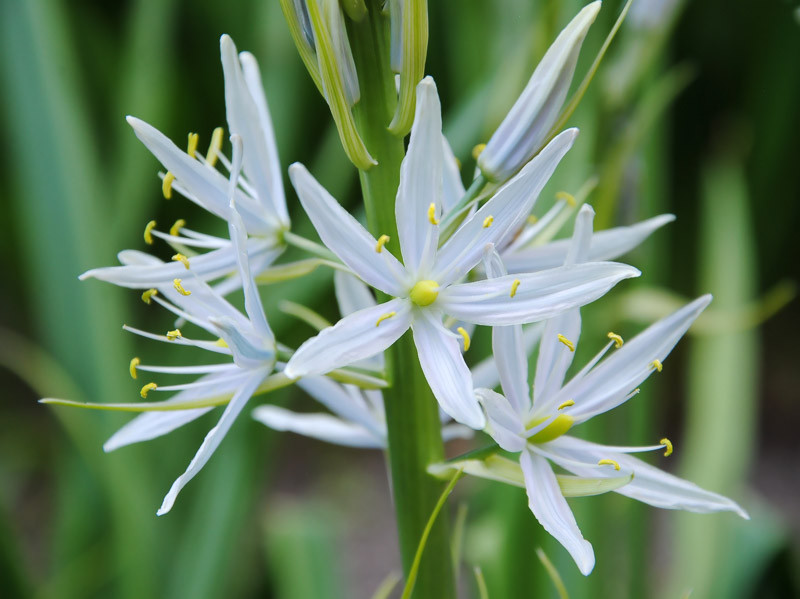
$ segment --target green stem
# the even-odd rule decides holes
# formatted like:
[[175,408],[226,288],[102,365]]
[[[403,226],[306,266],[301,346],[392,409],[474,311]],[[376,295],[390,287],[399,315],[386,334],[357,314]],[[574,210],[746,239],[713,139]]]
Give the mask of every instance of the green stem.
[[[419,541],[444,487],[443,483],[430,476],[426,470],[429,464],[442,460],[444,455],[437,404],[429,388],[419,365],[410,331],[386,351],[387,378],[391,386],[384,391],[392,482],[401,555],[406,578],[410,576]],[[372,156],[378,161],[378,165],[359,173],[369,228],[377,236],[385,233],[391,237],[387,250],[399,249],[394,209],[400,167],[404,154],[403,139],[392,135],[387,128],[394,112],[396,97],[393,73],[389,70],[388,20],[380,14],[379,1],[368,1],[369,16],[360,23],[349,22],[349,36],[359,76],[362,97],[354,109],[360,132]],[[447,517],[442,517],[432,526],[427,542],[427,549],[420,561],[414,594],[414,598],[449,599],[455,596],[448,532]]]

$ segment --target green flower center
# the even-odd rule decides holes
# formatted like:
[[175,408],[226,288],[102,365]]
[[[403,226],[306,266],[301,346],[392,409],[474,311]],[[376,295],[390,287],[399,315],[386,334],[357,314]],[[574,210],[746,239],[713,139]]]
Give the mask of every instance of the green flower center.
[[437,299],[440,287],[436,281],[430,280],[424,280],[417,282],[411,290],[409,295],[412,302],[421,307],[427,306],[431,304]]

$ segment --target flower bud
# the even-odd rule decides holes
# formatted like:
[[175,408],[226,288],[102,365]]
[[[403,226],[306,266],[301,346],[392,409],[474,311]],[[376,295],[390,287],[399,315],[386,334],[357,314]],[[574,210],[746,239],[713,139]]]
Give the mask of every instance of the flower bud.
[[390,0],[391,36],[391,69],[400,75],[399,95],[395,114],[388,128],[394,135],[405,135],[411,130],[415,112],[416,86],[424,76],[428,39],[428,21],[427,0]]

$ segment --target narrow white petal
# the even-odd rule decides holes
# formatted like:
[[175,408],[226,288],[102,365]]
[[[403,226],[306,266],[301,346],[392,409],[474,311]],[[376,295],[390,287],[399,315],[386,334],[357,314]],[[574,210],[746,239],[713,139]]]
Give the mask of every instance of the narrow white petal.
[[337,416],[342,419],[351,421],[377,434],[381,429],[385,429],[385,425],[378,423],[374,414],[357,388],[340,384],[324,376],[307,376],[297,380],[297,385],[317,401],[326,407]]
[[406,271],[396,258],[387,250],[376,252],[377,240],[328,193],[301,164],[295,163],[289,167],[290,177],[302,204],[323,242],[330,249],[365,282],[386,293],[396,297],[404,295],[408,281],[404,281]]
[[722,495],[705,490],[693,483],[670,474],[623,452],[619,452],[617,447],[609,447],[585,441],[569,436],[563,436],[553,441],[537,447],[538,451],[566,469],[580,476],[597,476],[602,472],[611,477],[615,471],[607,466],[598,468],[596,463],[601,459],[612,459],[618,462],[622,469],[633,471],[634,479],[616,492],[656,507],[667,509],[680,509],[694,512],[705,513],[721,511],[731,511],[748,520],[748,515],[737,503]]
[[561,388],[567,371],[572,363],[574,352],[564,343],[559,340],[560,334],[577,348],[581,330],[581,317],[579,308],[573,308],[547,320],[539,347],[533,388],[534,394],[534,399],[533,403],[537,410],[544,399],[554,396]]
[[443,442],[446,442],[457,439],[473,439],[475,432],[472,428],[456,423],[450,423],[443,426],[441,433]]
[[342,319],[332,327],[327,328],[301,345],[289,361],[284,371],[287,376],[294,378],[315,374],[322,374],[382,352],[396,341],[408,328],[411,322],[411,303],[405,299],[395,299],[388,302],[356,312]]
[[441,107],[435,85],[431,77],[426,77],[417,86],[417,94],[415,117],[407,153],[401,165],[399,186],[395,206],[396,219],[404,263],[407,269],[415,275],[422,273],[423,279],[432,265],[439,239],[439,226],[430,221],[430,205],[434,205],[434,218],[440,218],[442,213],[442,161]]
[[573,236],[570,241],[570,246],[563,265],[568,265],[586,262],[589,257],[590,248],[592,243],[593,223],[595,213],[592,207],[585,203],[580,209],[575,221]]
[[157,515],[162,515],[170,511],[180,491],[203,467],[208,461],[227,433],[238,415],[255,390],[268,373],[264,371],[252,374],[236,393],[225,409],[217,425],[209,431],[199,449],[191,461],[187,469],[174,483],[165,497]]
[[[641,275],[637,269],[623,264],[601,262],[583,264],[552,269],[536,273],[509,275],[497,278],[449,286],[440,292],[437,304],[445,313],[459,319],[478,324],[491,326],[529,323],[547,319],[566,310],[592,302],[602,296],[619,281]],[[510,293],[515,286],[513,298]]]
[[463,358],[460,341],[438,321],[435,314],[431,314],[429,310],[418,310],[418,315],[411,324],[420,363],[429,385],[441,408],[455,420],[478,430],[485,426],[485,417],[473,393],[471,374]]
[[117,431],[103,446],[104,452],[110,452],[124,446],[160,437],[198,418],[213,409],[213,407],[174,411],[147,412],[140,414]]
[[[499,372],[494,355],[491,355],[472,368],[473,378],[473,383],[476,388],[495,388],[500,382]],[[529,326],[523,327],[523,351],[526,356],[530,355],[536,345],[539,341],[544,327],[544,323],[536,323]]]
[[556,136],[521,172],[498,191],[495,196],[464,222],[448,241],[439,249],[431,278],[444,285],[460,279],[479,262],[487,244],[493,243],[499,247],[517,231],[529,214],[540,192],[565,154],[571,147],[578,133],[578,129],[570,129]]
[[548,462],[543,458],[526,450],[520,454],[520,463],[529,500],[529,507],[544,529],[563,545],[572,556],[582,574],[587,575],[592,571],[595,561],[592,545],[584,539],[578,527],[573,514],[561,492],[557,479]]
[[446,137],[442,134],[443,170],[443,185],[442,204],[444,213],[449,212],[458,202],[464,196],[465,190],[462,179],[459,164]]
[[341,316],[346,316],[357,311],[367,308],[372,307],[376,305],[376,301],[373,295],[366,285],[359,279],[351,274],[340,270],[334,270],[334,289]]
[[288,431],[305,436],[315,438],[326,442],[344,446],[381,449],[386,447],[386,439],[378,436],[359,425],[351,423],[327,414],[317,413],[296,413],[276,406],[264,405],[253,409],[252,417],[274,430]]
[[475,393],[486,412],[486,416],[488,421],[485,430],[497,443],[504,450],[514,452],[522,451],[526,445],[526,431],[520,415],[505,397],[489,389],[475,389]]

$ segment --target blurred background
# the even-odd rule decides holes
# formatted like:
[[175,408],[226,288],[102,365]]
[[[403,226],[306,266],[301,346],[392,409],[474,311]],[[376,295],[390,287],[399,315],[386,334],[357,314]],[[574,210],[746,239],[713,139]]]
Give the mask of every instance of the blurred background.
[[[182,198],[162,199],[156,160],[139,144],[122,117],[131,113],[153,124],[181,145],[188,131],[197,131],[203,148],[215,126],[225,125],[218,37],[225,32],[260,61],[283,166],[301,160],[345,206],[359,203],[357,176],[341,149],[327,109],[296,55],[277,2],[0,0],[0,124],[6,140],[0,147],[0,267],[3,273],[0,327],[0,597],[148,597],[369,597],[400,568],[383,455],[347,450],[268,430],[243,414],[203,472],[186,487],[171,514],[157,519],[155,510],[218,416],[207,416],[165,437],[105,455],[101,444],[130,416],[39,406],[42,395],[97,402],[136,401],[140,382],[130,380],[127,363],[134,354],[156,364],[189,363],[195,356],[123,333],[123,323],[158,332],[172,327],[165,311],[141,303],[139,293],[76,277],[91,267],[115,264],[118,249],[143,247],[142,230],[151,217],[163,225],[184,217],[193,229],[226,235],[226,226]],[[613,444],[648,444],[668,435],[677,449],[671,458],[652,456],[653,463],[739,501],[753,516],[747,523],[730,514],[698,515],[658,511],[617,495],[571,500],[579,524],[598,555],[595,572],[583,579],[564,550],[544,533],[528,510],[524,491],[485,481],[463,480],[450,503],[450,516],[463,520],[461,596],[477,596],[473,567],[480,567],[491,598],[558,596],[535,551],[543,547],[573,597],[781,598],[800,596],[799,316],[793,285],[800,278],[797,239],[800,198],[800,9],[796,0],[697,1],[637,0],[571,125],[582,128],[580,140],[538,202],[544,212],[561,188],[574,193],[594,173],[601,182],[589,198],[601,229],[671,211],[679,218],[625,259],[646,273],[585,310],[580,365],[600,348],[609,329],[628,337],[689,298],[711,291],[716,301],[636,400],[580,429],[581,435]],[[512,103],[550,42],[582,5],[577,1],[430,2],[431,31],[427,71],[435,77],[442,98],[446,134],[469,175],[471,147],[486,141]],[[275,308],[281,297],[303,302],[334,319],[328,272],[263,290],[268,314],[279,338],[292,346],[314,333]],[[584,46],[575,79],[581,80],[622,6],[607,0]],[[276,402],[309,411],[313,403],[298,390],[287,389],[251,403]],[[296,232],[312,234],[289,185],[288,198]],[[453,456],[474,446],[463,442],[447,450]]]

